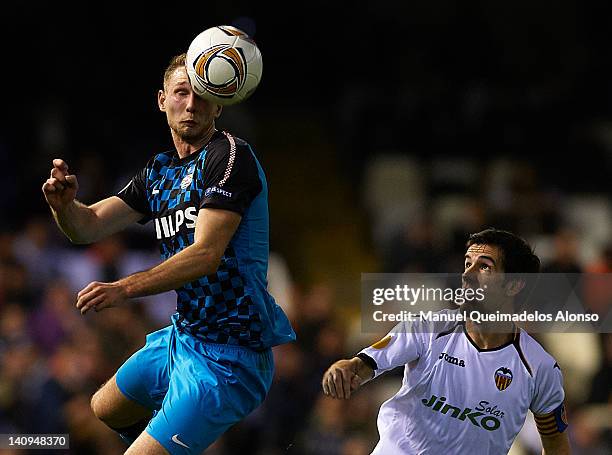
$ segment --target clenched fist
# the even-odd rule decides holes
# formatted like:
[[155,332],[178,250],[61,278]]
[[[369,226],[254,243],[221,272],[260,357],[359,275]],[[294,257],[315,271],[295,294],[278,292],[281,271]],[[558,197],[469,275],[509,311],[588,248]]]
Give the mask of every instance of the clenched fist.
[[362,359],[355,357],[349,360],[340,360],[331,365],[323,376],[322,383],[322,387],[325,394],[333,398],[344,399],[350,398],[350,394],[359,388],[363,383],[372,378],[374,372]]
[[42,189],[46,200],[49,205],[54,211],[59,212],[66,208],[74,201],[78,187],[77,179],[75,175],[68,174],[68,165],[61,159],[53,159],[53,167],[50,174],[50,178],[43,184]]

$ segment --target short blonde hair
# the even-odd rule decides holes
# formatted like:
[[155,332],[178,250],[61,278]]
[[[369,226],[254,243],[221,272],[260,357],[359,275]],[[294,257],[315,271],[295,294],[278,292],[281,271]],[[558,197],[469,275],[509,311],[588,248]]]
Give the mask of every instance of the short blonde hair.
[[186,53],[182,53],[182,54],[174,56],[170,61],[164,73],[163,81],[164,89],[165,91],[168,81],[173,73],[177,68],[184,67],[186,64]]

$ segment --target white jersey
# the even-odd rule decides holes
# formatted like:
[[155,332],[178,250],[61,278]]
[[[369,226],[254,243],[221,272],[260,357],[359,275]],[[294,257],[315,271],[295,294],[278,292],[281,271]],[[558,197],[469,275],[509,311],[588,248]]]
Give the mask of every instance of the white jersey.
[[[529,408],[535,414],[547,414],[559,409],[563,402],[562,374],[556,361],[525,331],[517,328],[513,341],[494,349],[481,349],[469,338],[463,323],[436,323],[437,333],[432,333],[431,323],[422,322],[400,323],[381,341],[365,349],[358,355],[375,366],[375,376],[395,367],[405,365],[404,377],[399,392],[381,406],[377,423],[381,439],[372,453],[377,455],[414,454],[506,454],[524,423]],[[445,310],[439,313],[451,314],[456,312]]]

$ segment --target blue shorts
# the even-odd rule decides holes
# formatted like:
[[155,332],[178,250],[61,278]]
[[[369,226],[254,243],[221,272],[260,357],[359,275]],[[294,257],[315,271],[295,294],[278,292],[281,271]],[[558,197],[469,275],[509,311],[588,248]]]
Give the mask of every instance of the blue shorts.
[[179,333],[173,325],[147,335],[145,346],[130,357],[119,369],[116,376],[117,386],[126,397],[156,412],[146,428],[147,432],[171,454],[199,454],[223,433],[250,413],[262,403],[271,385],[274,367],[271,349],[256,351],[242,347],[201,342],[189,334]]

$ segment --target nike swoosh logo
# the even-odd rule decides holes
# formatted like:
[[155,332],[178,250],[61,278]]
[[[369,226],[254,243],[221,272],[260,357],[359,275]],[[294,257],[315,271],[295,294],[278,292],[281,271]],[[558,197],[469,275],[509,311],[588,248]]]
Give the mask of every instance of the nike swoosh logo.
[[172,436],[171,440],[175,443],[181,446],[189,449],[190,447],[182,442],[178,439],[178,434],[176,434]]

